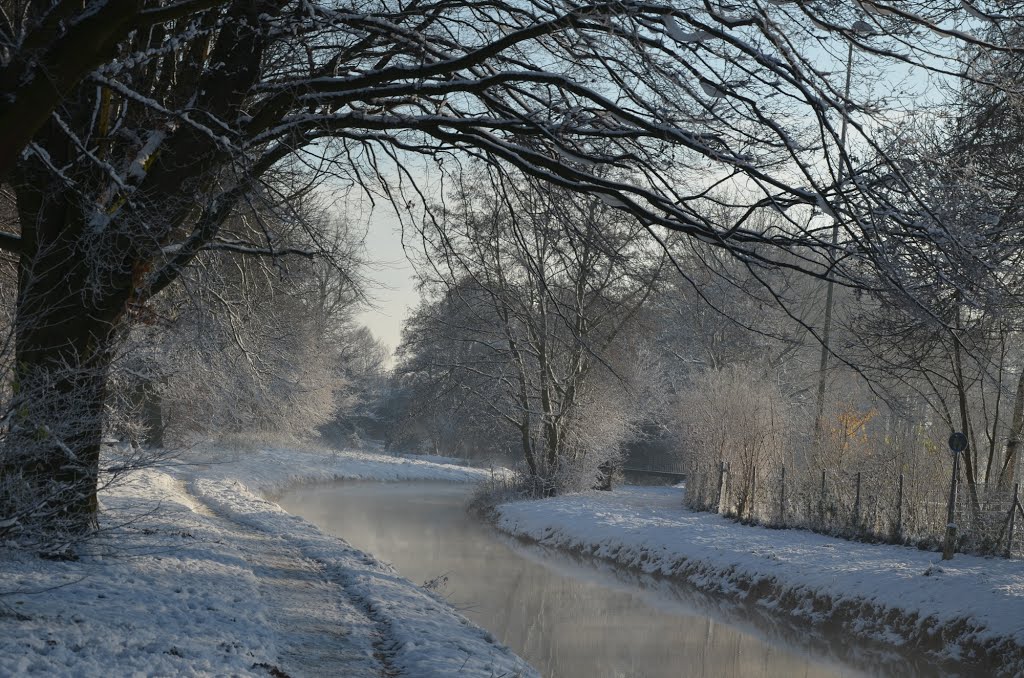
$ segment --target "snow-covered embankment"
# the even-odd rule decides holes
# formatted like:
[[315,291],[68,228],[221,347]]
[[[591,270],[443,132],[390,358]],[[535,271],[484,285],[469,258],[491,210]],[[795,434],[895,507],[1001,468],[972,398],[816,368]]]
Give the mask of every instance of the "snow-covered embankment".
[[263,497],[298,483],[349,479],[476,481],[490,471],[357,452],[334,454],[273,450],[238,453],[225,463],[223,454],[207,454],[175,470],[147,470],[103,496],[103,533],[76,562],[47,562],[15,549],[0,550],[0,675],[270,675],[423,676],[456,674],[467,676],[536,676],[528,665],[433,594],[403,579],[389,566],[289,514]]
[[669,576],[691,583],[701,589],[732,596],[815,623],[829,623],[858,636],[895,645],[905,644],[941,659],[959,660],[985,668],[986,674],[1019,675],[1024,671],[1024,564],[1020,561],[958,555],[950,562],[941,561],[939,554],[906,547],[851,542],[797,530],[774,530],[738,524],[720,516],[686,511],[679,488],[623,488],[618,490],[504,504],[494,509],[496,526],[511,535],[597,557],[646,572]]

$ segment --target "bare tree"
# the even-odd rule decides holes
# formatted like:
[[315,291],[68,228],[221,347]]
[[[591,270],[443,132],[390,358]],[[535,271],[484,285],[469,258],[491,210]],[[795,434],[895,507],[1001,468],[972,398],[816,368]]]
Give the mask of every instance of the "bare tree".
[[[981,21],[1020,22],[1010,8],[964,10],[922,0],[727,4],[706,0],[678,3],[415,2],[399,8],[383,3],[350,8],[332,3],[228,0],[43,2],[4,0],[0,17],[0,90],[10,94],[0,102],[0,176],[17,194],[19,229],[0,235],[0,247],[20,259],[16,330],[16,376],[20,400],[0,476],[17,480],[29,496],[62,487],[75,488],[48,509],[54,517],[86,529],[96,514],[95,484],[109,366],[127,322],[205,250],[271,256],[320,252],[320,236],[312,231],[300,247],[286,246],[269,227],[256,239],[235,239],[222,227],[244,202],[286,206],[285,196],[328,174],[386,196],[404,210],[419,194],[404,160],[411,152],[451,168],[466,156],[507,164],[566,189],[598,195],[649,228],[668,227],[745,256],[843,279],[855,257],[878,258],[871,215],[891,206],[878,186],[903,179],[885,158],[864,169],[841,147],[838,120],[850,119],[850,143],[874,147],[869,130],[885,116],[869,97],[849,102],[835,76],[819,67],[852,46],[866,57],[959,78],[961,45],[1005,51],[1001,40],[973,37],[970,24]],[[739,183],[744,186],[744,216],[730,223],[716,222],[707,206],[721,201],[717,188]],[[786,211],[785,227],[762,232],[745,217],[763,208]],[[812,209],[841,218],[844,236],[834,246]],[[887,222],[915,241],[932,237],[890,210]],[[800,261],[778,259],[776,251],[804,247]],[[57,433],[71,404],[76,406],[73,428]],[[29,460],[16,451],[30,438],[38,451]],[[393,166],[399,183],[383,180]]]
[[[470,337],[480,325],[479,311],[467,302],[478,293],[467,280],[459,289],[444,293],[436,300],[424,300],[405,322],[402,341],[396,352],[398,361],[393,378],[395,385],[386,408],[393,424],[388,446],[433,454],[468,458],[481,456],[506,459],[513,463],[522,460],[521,437],[512,427],[496,425],[495,410],[506,406],[508,395],[503,392],[503,383],[490,379],[488,372],[478,373],[468,367],[484,361],[489,350],[487,342],[473,342]],[[465,365],[467,369],[458,371],[456,365]]]
[[919,227],[936,233],[930,246],[911,245],[892,235],[884,235],[889,265],[899,269],[904,286],[882,286],[850,309],[853,346],[846,353],[875,383],[894,392],[916,392],[949,430],[962,430],[971,441],[962,466],[974,508],[978,506],[978,485],[997,482],[1005,486],[1013,475],[1022,421],[1021,382],[1021,303],[1024,292],[1020,269],[1022,263],[1019,173],[1010,169],[1020,148],[1007,136],[999,152],[983,141],[1001,127],[997,105],[974,111],[970,101],[952,101],[949,118],[921,126],[908,126],[898,138],[900,163],[926,201],[927,210],[918,214]]
[[153,390],[162,397],[166,418],[163,424],[179,445],[189,435],[251,437],[253,433],[285,439],[316,440],[319,428],[334,419],[345,380],[344,369],[355,359],[344,355],[353,323],[352,319],[362,300],[358,237],[343,223],[309,207],[301,209],[303,220],[322,219],[325,242],[329,236],[335,262],[344,261],[349,277],[341,278],[322,260],[301,258],[279,261],[230,253],[206,253],[158,300],[147,307],[153,312],[135,326],[124,352],[131,355],[132,371],[115,366],[114,377],[127,376],[159,383]]
[[495,173],[450,192],[445,205],[423,229],[426,284],[440,291],[444,305],[457,304],[459,315],[429,319],[446,340],[467,347],[463,350],[427,354],[420,359],[436,364],[445,360],[446,377],[484,401],[493,421],[502,422],[516,431],[529,473],[549,493],[575,483],[581,468],[586,467],[584,485],[593,485],[598,467],[618,454],[620,445],[641,413],[630,412],[630,385],[613,383],[617,367],[627,369],[628,361],[611,359],[642,307],[653,297],[668,257],[651,243],[642,227],[599,201],[541,187],[535,182]]

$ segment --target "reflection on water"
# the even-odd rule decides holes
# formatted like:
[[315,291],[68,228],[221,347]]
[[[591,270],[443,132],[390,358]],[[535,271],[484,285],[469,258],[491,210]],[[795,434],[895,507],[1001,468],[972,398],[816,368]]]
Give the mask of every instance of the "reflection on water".
[[924,675],[938,671],[926,663],[906,660],[792,627],[755,609],[702,594],[666,580],[635,574],[590,559],[578,558],[508,539],[467,515],[463,507],[470,488],[448,483],[383,483],[355,482],[298,488],[277,500],[284,508],[392,564],[406,577],[420,583],[442,576],[448,579],[442,590],[452,604],[526,659],[549,678],[660,677]]

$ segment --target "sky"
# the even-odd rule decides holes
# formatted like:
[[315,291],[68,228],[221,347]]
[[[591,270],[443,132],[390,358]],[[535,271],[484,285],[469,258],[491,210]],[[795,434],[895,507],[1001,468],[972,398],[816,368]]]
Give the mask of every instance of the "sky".
[[402,325],[407,314],[418,302],[419,296],[415,288],[414,272],[403,251],[399,222],[389,205],[378,205],[366,222],[366,257],[370,264],[367,276],[372,280],[367,289],[373,305],[358,315],[357,320],[368,327],[375,336],[394,350],[400,342]]
[[[406,317],[419,301],[419,295],[415,288],[414,271],[403,250],[399,220],[386,200],[378,200],[377,205],[362,222],[362,227],[366,229],[365,254],[369,267],[366,273],[371,282],[366,288],[372,303],[357,316],[357,321],[366,326],[393,351],[400,344],[402,327]],[[929,79],[904,67],[892,67],[889,73],[864,73],[864,62],[855,58],[854,98],[868,97],[868,92],[860,92],[860,88],[887,83],[890,94],[917,102],[934,98],[939,90]],[[429,159],[424,158],[405,166],[427,195],[435,194],[438,189],[436,168]],[[822,50],[820,54],[820,62],[834,69],[838,78],[842,78],[846,64]],[[845,57],[844,50],[837,48],[835,53]],[[867,81],[857,82],[858,76],[867,77]],[[899,94],[892,92],[893,88],[901,90]]]

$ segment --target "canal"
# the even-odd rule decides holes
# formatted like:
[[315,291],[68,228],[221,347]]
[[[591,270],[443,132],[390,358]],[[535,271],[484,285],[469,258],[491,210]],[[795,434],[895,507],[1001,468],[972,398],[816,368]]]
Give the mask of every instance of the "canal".
[[275,498],[283,508],[391,564],[404,576],[420,584],[428,582],[468,618],[487,629],[549,678],[698,677],[802,677],[930,675],[939,671],[926,662],[907,659],[881,648],[866,647],[820,629],[795,626],[769,613],[660,578],[641,575],[602,562],[512,540],[466,513],[465,504],[473,488],[460,484],[437,482],[393,483],[347,482],[324,485],[302,486]]

